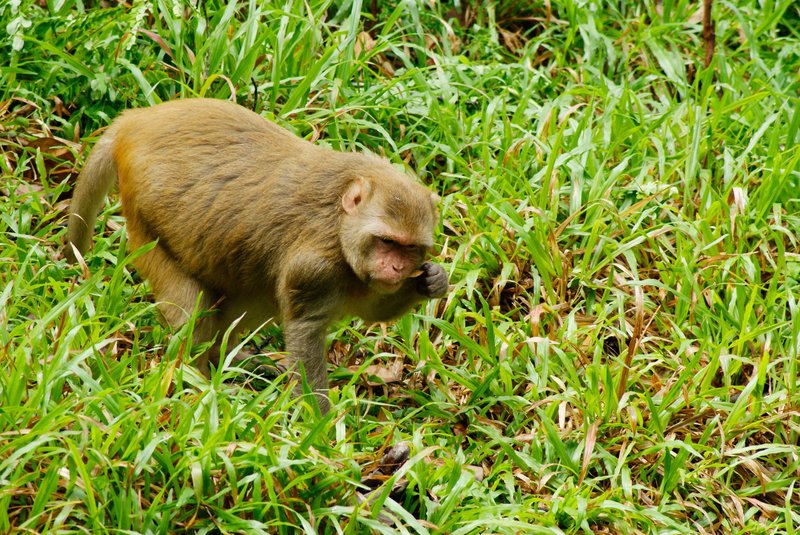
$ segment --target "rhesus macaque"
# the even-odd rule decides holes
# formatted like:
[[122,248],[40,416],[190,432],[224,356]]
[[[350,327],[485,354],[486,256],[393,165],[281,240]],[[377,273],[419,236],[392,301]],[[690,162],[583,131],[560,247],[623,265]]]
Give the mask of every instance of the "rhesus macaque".
[[330,323],[345,315],[356,315],[368,321],[386,321],[401,315],[421,299],[445,295],[449,283],[445,269],[424,259],[433,242],[437,196],[382,158],[368,153],[342,153],[312,144],[231,101],[187,99],[124,112],[97,142],[78,180],[70,207],[66,255],[74,261],[73,245],[81,254],[89,248],[93,226],[107,193],[117,179],[131,248],[135,249],[157,239],[156,247],[134,262],[139,272],[150,282],[164,319],[174,328],[185,323],[199,299],[202,308],[215,310],[195,327],[195,343],[218,338],[215,346],[195,362],[206,375],[210,362],[219,363],[219,340],[232,321],[244,314],[238,328],[253,329],[270,319],[283,322],[290,369],[297,373],[302,362],[308,383],[318,395],[323,412],[328,410],[325,336]]

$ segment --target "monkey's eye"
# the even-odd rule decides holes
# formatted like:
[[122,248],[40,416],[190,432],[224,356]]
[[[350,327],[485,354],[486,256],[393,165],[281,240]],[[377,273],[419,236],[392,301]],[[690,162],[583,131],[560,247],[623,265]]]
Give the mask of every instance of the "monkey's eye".
[[382,236],[380,239],[384,244],[391,245],[395,245],[396,241],[392,239],[387,237]]

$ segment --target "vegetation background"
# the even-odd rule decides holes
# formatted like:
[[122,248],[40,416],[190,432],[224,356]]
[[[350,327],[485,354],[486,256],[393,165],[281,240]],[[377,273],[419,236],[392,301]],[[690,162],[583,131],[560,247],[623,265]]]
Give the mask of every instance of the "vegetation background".
[[[0,271],[0,532],[401,533],[794,533],[800,524],[799,251],[800,4],[792,0],[717,0],[710,15],[717,40],[707,59],[701,2],[681,0],[614,1],[242,0],[95,2],[88,0],[10,0],[0,6]],[[182,363],[194,358],[184,330],[173,334],[160,326],[146,286],[132,269],[115,196],[100,218],[94,249],[83,269],[63,260],[65,211],[74,179],[100,130],[123,109],[194,96],[234,99],[306,138],[343,150],[370,149],[411,168],[444,199],[435,253],[451,273],[451,293],[390,326],[342,322],[331,336],[332,412],[322,418],[305,401],[290,399],[282,379],[256,390],[225,368],[206,381]],[[374,473],[383,452],[405,441],[411,457],[399,470]],[[249,342],[266,352],[281,351],[280,330],[269,329]]]

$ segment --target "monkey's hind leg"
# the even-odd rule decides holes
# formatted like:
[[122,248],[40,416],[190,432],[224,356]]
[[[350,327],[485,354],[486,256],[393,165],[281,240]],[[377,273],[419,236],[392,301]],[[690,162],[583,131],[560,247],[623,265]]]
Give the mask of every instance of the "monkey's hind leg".
[[[144,278],[150,282],[160,313],[167,324],[174,330],[179,328],[186,323],[197,305],[201,310],[209,310],[214,306],[215,294],[185,272],[173,259],[162,246],[158,245],[153,249],[135,261],[136,268]],[[215,310],[211,313],[199,319],[194,327],[192,342],[196,344],[209,341],[221,330],[217,319],[219,315]],[[219,343],[215,343],[213,347],[197,358],[194,363],[205,376],[210,376],[209,361],[217,363],[219,354]],[[129,234],[132,245],[147,243],[148,240],[139,240],[129,224]]]

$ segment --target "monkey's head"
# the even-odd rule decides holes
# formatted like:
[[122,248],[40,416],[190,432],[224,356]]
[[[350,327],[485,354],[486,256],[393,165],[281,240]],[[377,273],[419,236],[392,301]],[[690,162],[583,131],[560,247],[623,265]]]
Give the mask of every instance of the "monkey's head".
[[416,277],[428,251],[433,246],[433,229],[437,216],[436,204],[439,198],[427,189],[387,165],[378,173],[357,177],[350,182],[341,199],[343,215],[340,237],[345,258],[357,277],[375,290],[384,293],[392,293],[398,290],[407,278]]

